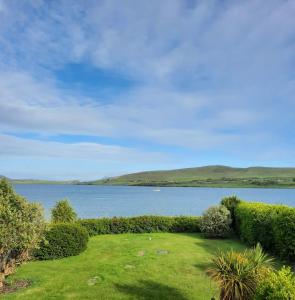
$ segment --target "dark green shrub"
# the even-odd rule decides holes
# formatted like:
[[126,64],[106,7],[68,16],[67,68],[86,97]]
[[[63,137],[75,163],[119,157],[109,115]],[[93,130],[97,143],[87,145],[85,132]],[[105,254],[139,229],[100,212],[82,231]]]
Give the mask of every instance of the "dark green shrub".
[[241,201],[237,196],[233,195],[232,196],[224,197],[221,201],[221,205],[223,205],[229,210],[231,214],[232,224],[232,228],[235,229],[236,229],[235,213],[235,209],[236,207]]
[[295,300],[295,277],[293,272],[288,268],[284,267],[277,272],[270,272],[261,282],[256,290],[254,299],[257,300]]
[[140,216],[138,217],[103,218],[93,219],[85,219],[79,220],[79,224],[86,228],[90,236],[101,234],[135,233],[162,232],[199,232],[199,217],[193,217],[179,216],[175,217],[161,216]]
[[46,231],[45,236],[45,240],[41,242],[39,249],[37,249],[35,253],[35,257],[41,260],[45,260],[54,259],[77,255],[86,249],[87,245],[89,239],[87,230],[78,224],[64,223],[56,224],[51,226],[49,230]]
[[67,199],[65,199],[57,202],[54,208],[52,208],[51,213],[51,219],[52,223],[72,223],[76,221],[77,220],[77,216],[74,210]]
[[254,246],[259,241],[263,247],[263,248],[278,255],[283,258],[291,260],[295,260],[295,209],[281,205],[273,205],[261,203],[247,202],[242,202],[236,207],[235,214],[237,224],[238,232],[242,240]]
[[213,206],[209,208],[206,212],[204,212],[202,217],[200,220],[200,229],[203,234],[207,237],[212,238],[223,238],[229,236],[229,235],[231,231],[231,227],[230,226],[232,222],[230,214],[230,212],[225,206],[221,205],[217,206]]

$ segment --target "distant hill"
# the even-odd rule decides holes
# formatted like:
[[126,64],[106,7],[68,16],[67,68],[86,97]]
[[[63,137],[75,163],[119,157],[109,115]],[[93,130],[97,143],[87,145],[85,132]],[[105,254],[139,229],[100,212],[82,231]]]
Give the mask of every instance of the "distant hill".
[[80,182],[77,180],[68,180],[62,181],[48,180],[30,179],[14,179],[8,178],[2,175],[0,175],[0,179],[2,178],[6,178],[11,182],[15,184],[77,184]]
[[83,184],[112,185],[165,186],[205,186],[228,187],[295,187],[295,168],[280,168],[260,167],[236,168],[225,166],[206,166],[202,167],[190,168],[171,170],[151,171],[135,173],[99,180],[87,182]]

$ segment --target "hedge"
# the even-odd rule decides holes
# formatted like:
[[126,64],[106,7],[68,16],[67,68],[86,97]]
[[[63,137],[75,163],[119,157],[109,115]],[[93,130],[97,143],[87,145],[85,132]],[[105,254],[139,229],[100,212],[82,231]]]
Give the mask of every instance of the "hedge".
[[87,219],[82,219],[78,221],[80,225],[87,229],[89,236],[92,236],[102,234],[138,233],[161,232],[200,232],[199,225],[199,217],[177,216],[178,217],[158,216],[139,216],[137,217],[117,217],[109,218]]
[[254,245],[259,242],[264,248],[264,249],[281,257],[292,261],[295,260],[295,208],[291,208],[286,206],[251,202],[242,202],[237,205],[235,212],[237,224],[237,229],[241,239],[251,245]]
[[43,260],[47,260],[60,258],[77,255],[86,249],[89,237],[87,230],[78,224],[64,223],[52,225],[45,233],[45,238],[40,244],[39,249],[35,250],[34,256],[38,259]]

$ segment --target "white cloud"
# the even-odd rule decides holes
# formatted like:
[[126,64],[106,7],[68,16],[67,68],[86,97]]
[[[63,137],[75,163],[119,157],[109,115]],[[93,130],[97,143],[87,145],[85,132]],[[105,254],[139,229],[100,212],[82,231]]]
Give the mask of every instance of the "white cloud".
[[8,135],[0,134],[0,157],[20,157],[22,156],[26,157],[49,158],[80,159],[91,160],[101,162],[105,162],[109,161],[126,163],[127,162],[139,162],[144,159],[147,162],[159,162],[165,160],[169,160],[167,156],[163,154],[155,152],[138,151],[138,150],[131,148],[112,145],[104,145],[104,144],[80,142],[66,144],[59,142],[45,141],[31,140],[15,137]]
[[[34,132],[45,135],[67,134],[104,136],[114,139],[129,139],[158,146],[165,145],[203,151],[215,152],[217,158],[220,151],[232,154],[233,148],[238,154],[244,149],[262,156],[266,146],[270,148],[284,142],[284,133],[293,127],[295,103],[294,97],[295,31],[295,1],[272,0],[265,2],[256,0],[246,1],[160,1],[72,1],[50,2],[41,0],[24,2],[14,1],[0,1],[1,24],[0,29],[0,132]],[[94,97],[86,97],[81,91],[65,89],[55,76],[55,72],[70,63],[87,63],[96,68],[119,72],[124,77],[137,79],[138,84],[108,100]],[[92,157],[93,152],[105,155],[109,151],[112,157],[116,156],[112,150],[98,145],[63,145],[59,144],[49,144],[63,153],[68,152],[75,156],[82,149]],[[12,140],[8,141],[7,137],[0,141],[1,147],[8,142],[13,151],[31,143],[46,152],[45,142]],[[289,148],[293,147],[293,141],[289,138]],[[125,156],[125,150],[115,145]]]

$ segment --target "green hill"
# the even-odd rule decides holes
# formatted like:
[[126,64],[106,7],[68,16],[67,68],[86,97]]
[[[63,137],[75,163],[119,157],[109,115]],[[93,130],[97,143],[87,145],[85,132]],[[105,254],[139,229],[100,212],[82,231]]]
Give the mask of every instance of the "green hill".
[[233,187],[295,187],[295,168],[277,168],[261,167],[235,168],[224,166],[206,166],[204,167],[190,168],[173,170],[153,171],[142,172],[129,174],[95,181],[86,182],[83,184],[112,185],[163,186],[198,186]]
[[11,182],[11,183],[16,184],[77,184],[80,182],[77,180],[66,180],[62,181],[48,180],[30,179],[13,179],[6,177],[2,175],[0,175],[0,179],[5,178]]

